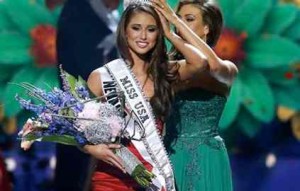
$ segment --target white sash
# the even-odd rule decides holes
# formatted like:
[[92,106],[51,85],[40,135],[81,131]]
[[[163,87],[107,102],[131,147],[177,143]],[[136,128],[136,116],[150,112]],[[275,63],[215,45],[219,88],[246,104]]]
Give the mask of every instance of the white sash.
[[[134,134],[138,136],[139,138],[142,137],[141,141],[132,140],[132,142],[136,148],[143,158],[153,166],[152,172],[156,175],[156,178],[152,180],[154,185],[147,190],[152,190],[156,191],[158,190],[175,191],[175,186],[173,173],[172,168],[160,136],[157,129],[155,119],[150,105],[145,99],[140,87],[138,86],[137,81],[126,64],[123,59],[117,59],[105,65],[105,67],[99,69],[101,73],[101,77],[104,93],[116,92],[116,85],[124,92],[126,99],[126,106],[132,110],[136,113],[138,117],[138,121],[145,129],[145,135],[144,137],[137,132],[133,124],[129,125],[126,130],[130,135]],[[109,102],[115,99],[111,98],[113,99],[108,99]],[[104,71],[106,67],[108,71]],[[120,104],[114,104],[118,106]]]

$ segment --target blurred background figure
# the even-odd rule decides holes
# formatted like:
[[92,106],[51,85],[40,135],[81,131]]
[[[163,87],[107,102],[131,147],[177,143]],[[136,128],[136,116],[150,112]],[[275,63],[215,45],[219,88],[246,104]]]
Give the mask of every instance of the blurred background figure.
[[115,9],[118,7],[119,0],[67,0],[64,6],[58,22],[57,47],[57,51],[58,63],[62,65],[65,70],[75,76],[80,76],[86,80],[92,70],[100,66],[108,60],[111,60],[117,56],[117,53],[114,47],[114,34],[118,21],[118,13]]
[[[118,13],[116,10],[120,0],[67,0],[64,6],[58,21],[57,44],[57,52],[58,64],[61,64],[63,69],[72,75],[81,77],[86,80],[89,74],[95,69],[101,66],[111,60],[117,58],[117,52],[115,48],[115,33],[118,21]],[[76,148],[68,146],[57,144],[56,151],[57,163],[55,173],[55,190],[60,191],[81,191],[87,189],[89,181],[90,162],[90,158]]]
[[0,190],[3,191],[11,191],[12,189],[11,181],[10,180],[8,174],[6,170],[6,167],[4,161],[2,157],[1,152],[0,153]]

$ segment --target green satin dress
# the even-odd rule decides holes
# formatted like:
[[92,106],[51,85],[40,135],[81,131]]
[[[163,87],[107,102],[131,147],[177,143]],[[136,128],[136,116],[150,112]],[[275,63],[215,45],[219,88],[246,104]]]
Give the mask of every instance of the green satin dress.
[[225,97],[204,90],[197,88],[199,89],[191,89],[178,94],[174,106],[174,110],[170,118],[167,123],[165,142],[167,149],[169,152],[174,171],[177,191],[232,191],[231,169],[226,148],[224,143],[218,132],[218,124],[226,101]]

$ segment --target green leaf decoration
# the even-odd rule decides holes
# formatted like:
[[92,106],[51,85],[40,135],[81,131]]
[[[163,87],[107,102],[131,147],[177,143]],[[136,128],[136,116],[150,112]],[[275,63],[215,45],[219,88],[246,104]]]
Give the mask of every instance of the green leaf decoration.
[[30,54],[29,49],[31,44],[31,40],[17,33],[13,32],[3,32],[1,33],[0,34],[0,65],[3,64],[17,65],[22,64],[26,64],[32,61],[32,57]]
[[284,31],[282,35],[293,40],[300,40],[300,9],[298,9],[298,12],[295,20],[293,24],[288,28]]
[[271,89],[266,79],[262,74],[255,70],[248,68],[244,68],[240,73],[240,78],[243,84],[242,97],[243,95],[243,104],[248,111],[258,120],[262,121],[263,122],[268,122],[273,119],[275,112],[275,103],[272,90]]
[[8,20],[5,15],[1,15],[0,13],[0,32],[5,30],[9,30],[9,28],[11,28],[10,22]]
[[20,0],[10,1],[6,0],[4,2],[6,6],[6,11],[9,16],[15,25],[25,34],[29,34],[30,30],[36,26],[36,25],[43,24],[47,24],[56,25],[55,20],[52,15],[48,10],[46,7],[42,6],[38,3],[33,1],[28,1]]
[[13,49],[24,49],[28,50],[30,48],[31,44],[31,39],[24,37],[24,35],[19,34],[15,32],[4,32],[0,33],[0,52],[2,52],[8,49],[10,50]]
[[14,97],[18,93],[23,97],[28,97],[24,95],[25,90],[9,83],[10,82],[18,83],[23,82],[27,82],[38,87],[43,88],[47,86],[53,87],[54,86],[58,86],[58,76],[56,68],[37,68],[33,65],[34,61],[31,51],[32,40],[30,34],[31,30],[38,25],[43,24],[49,24],[55,26],[56,22],[61,10],[61,6],[53,11],[48,10],[44,0],[0,0],[0,73],[1,71],[0,80],[1,88],[2,88],[1,95],[3,95],[3,102],[5,109],[5,116],[9,117],[17,115],[21,111],[22,111]]
[[62,10],[63,6],[58,6],[54,8],[51,12],[53,18],[56,22],[58,20]]
[[298,10],[297,7],[292,4],[279,4],[281,5],[276,5],[270,12],[267,17],[266,22],[265,20],[264,30],[266,33],[275,34],[280,34],[293,24],[298,14]]
[[287,107],[295,110],[300,111],[300,83],[298,80],[298,83],[294,85],[288,85],[290,86],[284,85],[286,86],[280,86],[274,85],[272,86],[275,98],[278,105],[286,106]]
[[12,23],[11,23],[9,18],[7,14],[6,15],[5,7],[1,2],[0,4],[0,32],[4,31],[8,31],[12,29],[13,29],[13,27]]
[[265,68],[271,68],[285,66],[289,64],[293,64],[298,61],[300,61],[300,46],[288,39],[275,35],[267,35],[265,36],[257,37],[253,39],[246,41],[245,46],[246,51],[247,49],[247,57],[245,61],[252,67],[260,69]]
[[[5,11],[8,16],[13,24],[14,25],[23,33],[25,34],[29,34],[30,29],[34,27],[36,24],[34,20],[28,16],[26,11],[22,11],[24,10],[28,10],[28,1],[20,2],[20,0],[14,1],[13,1],[6,0],[2,2],[5,7]],[[30,9],[29,13],[31,11]]]
[[35,4],[36,3],[42,6],[46,6],[46,1],[48,0],[35,0]]
[[241,108],[241,112],[239,114],[237,118],[237,124],[241,130],[244,134],[251,138],[255,136],[260,129],[262,124],[261,123],[260,121],[259,121],[253,116],[244,108]]
[[[265,69],[261,70],[261,71],[271,84],[280,85],[282,86],[287,85],[296,85],[299,81],[298,75],[296,69],[293,65],[288,65],[290,66],[284,66],[275,68]],[[290,78],[289,79],[289,74],[292,77]]]
[[242,4],[244,0],[229,0],[231,1],[225,0],[219,0],[218,2],[222,11],[224,18],[226,27],[233,27],[235,22],[232,16],[232,13]]
[[45,136],[42,138],[35,136],[31,134],[28,134],[25,138],[26,140],[31,141],[38,141],[51,142],[58,143],[66,145],[75,146],[79,146],[77,142],[73,136],[65,135],[59,135]]
[[261,30],[261,29],[265,22],[265,19],[268,13],[272,8],[272,0],[257,1],[251,0],[244,0],[240,5],[238,8],[236,8],[231,16],[233,20],[232,26],[230,26],[238,32],[244,32],[244,31],[249,35],[247,36],[252,37],[258,34]]
[[45,5],[39,3],[35,3],[30,6],[27,8],[33,11],[29,12],[29,16],[36,21],[37,24],[50,24],[54,26],[56,25],[56,20],[52,13],[48,9]]
[[[289,4],[273,0],[260,1],[256,0],[218,0],[224,16],[226,27],[234,31],[238,34],[242,32],[247,33],[247,37],[243,43],[243,47],[245,51],[246,57],[240,64],[240,71],[238,78],[241,84],[241,89],[242,103],[239,107],[238,114],[232,122],[233,115],[230,108],[234,106],[226,106],[239,101],[237,100],[232,101],[230,97],[224,110],[220,123],[221,130],[230,131],[236,127],[240,129],[250,137],[254,136],[259,129],[261,123],[268,122],[275,116],[275,106],[281,105],[299,110],[300,98],[299,91],[300,87],[299,72],[295,67],[295,63],[300,63],[300,9],[291,2]],[[231,127],[226,129],[226,125]]]
[[18,84],[22,82],[27,82],[33,84],[38,78],[41,69],[39,69],[31,67],[25,67],[20,70],[16,72],[14,76],[11,80],[10,82],[14,84],[9,84],[4,90],[4,95],[3,99],[4,109],[5,116],[11,117],[17,115],[21,110],[19,104],[15,99],[15,95],[17,94],[24,98],[28,98],[25,93],[25,90],[16,85],[15,84]]
[[28,49],[14,49],[10,50],[1,50],[0,53],[0,65],[3,64],[8,65],[6,64],[15,65],[27,65],[33,61],[33,59]]
[[123,3],[119,3],[119,5],[117,9],[120,16],[121,14],[122,16],[123,9],[124,11]]
[[[2,103],[3,105],[3,100],[4,92],[2,91],[0,91],[0,108],[3,107]],[[3,90],[4,90],[4,89],[6,85],[7,84],[1,83],[0,84],[0,89]]]
[[[10,65],[0,65],[0,72],[1,70],[0,79],[0,84],[2,83],[6,84],[8,80],[9,81],[12,78],[12,74],[19,68],[17,67],[13,67]],[[2,91],[4,89],[0,89],[2,93]]]
[[40,74],[37,79],[35,83],[33,85],[39,88],[43,89],[47,91],[51,91],[54,87],[59,87],[59,78],[57,68],[43,68],[40,72]]
[[231,89],[230,94],[229,96],[222,115],[219,125],[221,129],[225,129],[231,125],[236,118],[239,112],[241,103],[242,103],[242,94],[241,96],[242,90],[242,84],[238,77],[236,78]]
[[179,0],[167,0],[167,1],[170,6],[171,7],[175,10],[179,2]]

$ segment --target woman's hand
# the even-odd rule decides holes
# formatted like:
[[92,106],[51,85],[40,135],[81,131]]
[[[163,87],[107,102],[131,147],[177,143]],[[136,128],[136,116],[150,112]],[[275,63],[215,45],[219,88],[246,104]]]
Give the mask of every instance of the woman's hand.
[[173,10],[168,4],[166,1],[167,0],[149,0],[152,2],[152,6],[167,19],[170,23],[175,24],[179,19],[179,18]]
[[[160,18],[165,36],[169,39],[170,39],[172,35],[175,35],[174,31],[172,31],[170,24],[170,20],[174,20],[179,19],[177,16],[165,1],[162,3],[161,4],[159,0],[151,0],[152,4],[150,4],[154,7]],[[174,15],[174,19],[173,17]]]
[[162,14],[158,11],[156,11],[158,14],[163,28],[164,34],[169,40],[171,37],[171,35],[175,35],[175,34],[171,29],[171,28],[170,24]]
[[180,78],[182,81],[191,79],[198,73],[207,69],[207,57],[201,51],[201,50],[196,47],[193,41],[197,40],[201,41],[200,37],[195,34],[176,14],[167,3],[166,0],[150,0],[152,5],[158,13],[159,13],[160,17],[164,17],[167,21],[174,25],[180,36],[172,32],[165,35],[169,40],[179,52],[183,55],[184,59],[179,62],[177,62],[180,66],[178,70]]
[[118,168],[125,173],[126,173],[125,169],[120,158],[114,154],[113,149],[119,149],[120,147],[120,145],[114,144],[107,144],[109,145],[104,144],[100,144],[98,145],[86,145],[83,147],[84,151],[96,158],[96,159],[101,160]]

